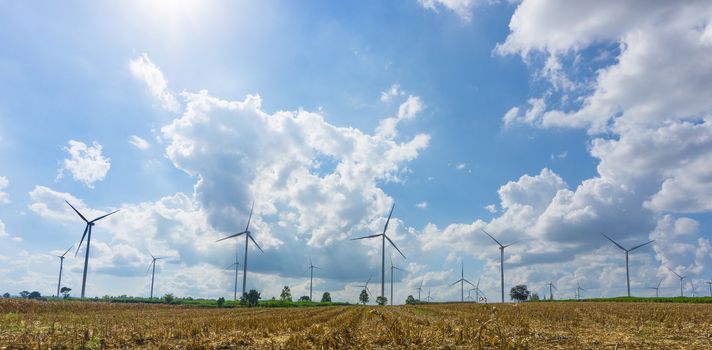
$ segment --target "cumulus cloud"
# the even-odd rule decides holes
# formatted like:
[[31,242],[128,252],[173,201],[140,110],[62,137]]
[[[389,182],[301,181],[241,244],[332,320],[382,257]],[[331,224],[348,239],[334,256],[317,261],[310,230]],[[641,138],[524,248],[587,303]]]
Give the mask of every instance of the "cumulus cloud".
[[130,61],[129,66],[131,72],[134,77],[143,81],[146,85],[150,94],[157,100],[161,107],[169,111],[176,112],[180,111],[180,105],[174,95],[169,89],[165,78],[162,72],[150,59],[146,53]]
[[419,4],[425,8],[437,12],[441,6],[442,7],[453,12],[459,16],[462,20],[470,22],[472,15],[472,11],[475,6],[477,2],[476,0],[418,0]]
[[420,209],[425,209],[429,206],[428,205],[427,201],[424,201],[417,203],[415,206]]
[[62,178],[65,170],[70,172],[74,180],[83,183],[89,188],[93,188],[94,183],[103,180],[111,167],[110,158],[102,156],[102,146],[95,141],[89,146],[82,142],[69,139],[68,146],[62,148],[69,153],[70,158],[63,160],[62,166],[59,170],[57,178]]
[[140,150],[144,150],[148,149],[151,145],[148,141],[140,137],[135,135],[131,135],[129,139],[129,143],[135,147]]
[[8,235],[7,231],[6,233],[5,225],[2,221],[1,219],[0,222],[0,238],[7,237]]
[[9,194],[3,191],[8,185],[9,181],[6,176],[5,178],[4,176],[0,176],[0,204],[5,203],[5,204],[10,202],[10,199]]
[[389,102],[392,98],[403,95],[405,93],[399,88],[401,87],[397,84],[393,84],[389,89],[389,90],[381,92],[380,101],[386,103],[384,102]]

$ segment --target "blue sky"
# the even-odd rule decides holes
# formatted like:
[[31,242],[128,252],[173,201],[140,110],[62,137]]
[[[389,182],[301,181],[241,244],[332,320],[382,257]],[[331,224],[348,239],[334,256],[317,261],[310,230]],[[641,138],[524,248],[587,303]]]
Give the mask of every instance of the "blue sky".
[[[498,250],[479,229],[484,228],[507,242],[522,240],[506,252],[507,288],[523,282],[542,294],[549,279],[571,296],[577,279],[592,297],[624,294],[623,256],[599,234],[606,233],[631,246],[655,238],[654,247],[641,249],[631,261],[633,293],[647,296],[661,278],[666,292],[674,293],[676,282],[666,268],[689,275],[694,284],[685,286],[688,295],[712,277],[710,165],[712,104],[699,92],[711,87],[712,9],[706,2],[626,4],[610,3],[437,1],[433,0],[338,2],[210,2],[178,1],[41,4],[5,1],[0,6],[0,215],[0,279],[8,291],[37,290],[49,295],[56,287],[57,259],[49,256],[79,241],[83,227],[62,200],[71,200],[91,215],[121,207],[122,211],[96,227],[93,237],[87,295],[148,294],[147,249],[172,258],[158,269],[157,292],[216,298],[232,291],[230,272],[224,270],[234,257],[234,243],[217,244],[213,241],[244,226],[251,201],[256,200],[255,237],[266,248],[263,255],[251,249],[248,285],[274,296],[287,283],[299,294],[304,293],[308,256],[325,269],[316,289],[330,291],[342,301],[357,298],[356,282],[381,274],[377,242],[353,243],[348,238],[380,230],[392,202],[396,203],[391,235],[409,259],[395,261],[410,272],[397,277],[397,303],[423,281],[437,300],[454,300],[460,291],[446,286],[458,278],[461,259],[471,282],[480,278],[489,298],[498,296]],[[67,260],[66,285],[79,292],[82,253]]]

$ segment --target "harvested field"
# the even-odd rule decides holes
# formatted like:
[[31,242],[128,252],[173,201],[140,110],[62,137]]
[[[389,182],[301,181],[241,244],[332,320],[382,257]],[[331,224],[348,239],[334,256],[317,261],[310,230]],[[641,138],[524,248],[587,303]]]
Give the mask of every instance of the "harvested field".
[[38,302],[22,300],[0,300],[0,349],[70,349],[135,348],[158,349],[264,349],[382,348],[395,349],[415,348],[438,349],[559,349],[712,349],[712,304],[683,304],[566,302],[526,303],[518,305],[436,304],[390,307],[346,306],[303,308],[247,308],[225,309],[139,304],[117,304],[98,302]]

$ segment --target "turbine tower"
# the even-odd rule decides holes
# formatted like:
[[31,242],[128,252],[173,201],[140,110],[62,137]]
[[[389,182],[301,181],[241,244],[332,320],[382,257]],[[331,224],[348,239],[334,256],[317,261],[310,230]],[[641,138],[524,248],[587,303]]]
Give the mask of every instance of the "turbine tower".
[[554,285],[552,281],[546,284],[549,286],[550,292],[550,300],[554,300],[553,290],[557,290],[558,292],[558,288]]
[[654,289],[656,293],[656,297],[657,297],[660,295],[658,294],[660,286],[663,280],[662,278],[657,285],[656,287],[649,287],[650,289]]
[[468,280],[464,279],[464,262],[461,261],[461,279],[458,280],[452,283],[449,287],[459,283],[461,284],[461,302],[464,302],[464,283],[467,283],[474,287],[474,285],[470,282]]
[[474,290],[476,293],[476,300],[478,304],[480,301],[480,294],[483,294],[481,290],[479,289],[480,279],[479,277],[477,283],[475,286],[476,287],[469,290]]
[[155,274],[156,261],[164,258],[162,257],[157,257],[153,256],[151,252],[149,250],[149,255],[151,255],[152,259],[152,261],[149,265],[148,270],[147,268],[146,274],[150,271],[152,270],[151,286],[150,293],[150,297],[148,298],[152,299],[153,297],[154,284]]
[[247,293],[246,288],[247,264],[247,257],[249,241],[251,240],[258,249],[263,253],[265,252],[262,249],[257,243],[252,236],[252,232],[249,229],[250,222],[254,207],[254,201],[253,201],[248,220],[245,230],[241,232],[222,238],[216,241],[217,242],[236,237],[245,234],[245,250],[243,264],[243,279],[242,288],[243,294]]
[[683,291],[683,279],[687,277],[688,276],[682,276],[677,273],[668,267],[666,268],[669,270],[679,278],[680,282],[680,296],[682,297],[684,296]]
[[63,260],[65,259],[65,255],[70,251],[73,246],[72,244],[63,254],[59,255],[53,255],[60,259],[60,266],[58,283],[57,288],[57,297],[59,297],[61,285],[62,276],[63,268]]
[[313,301],[312,296],[313,276],[313,270],[316,269],[321,269],[318,267],[313,265],[311,258],[309,258],[310,267],[307,269],[310,270],[310,287],[309,300],[312,301]]
[[710,297],[712,297],[712,280],[708,281],[703,282],[709,285],[710,294]]
[[239,267],[239,261],[237,255],[236,256],[236,261],[230,265],[226,267],[226,269],[230,269],[231,267],[235,266],[235,270],[234,289],[234,300],[237,300],[236,296],[237,294],[238,275]]
[[387,229],[394,209],[395,203],[394,203],[389,214],[388,218],[383,230],[383,233],[379,234],[372,235],[361,237],[351,239],[354,240],[358,240],[378,237],[382,237],[382,272],[381,297],[384,297],[385,289],[385,241],[388,240],[391,245],[402,255],[405,260],[405,256],[394,243],[386,234]]
[[425,298],[427,302],[429,302],[433,299],[430,295],[430,287],[428,290],[428,294],[426,298]]
[[629,249],[626,249],[618,243],[608,236],[604,234],[602,234],[603,236],[613,243],[619,248],[625,252],[626,270],[627,293],[628,298],[629,297],[631,296],[630,291],[629,267],[629,253],[634,250],[644,246],[653,242],[655,241],[653,240],[649,241],[645,243],[641,244]]
[[501,302],[504,303],[504,297],[505,293],[504,284],[504,278],[503,261],[504,249],[512,245],[516,242],[505,245],[503,245],[490,234],[488,232],[483,229],[481,229],[481,231],[488,235],[491,239],[499,245],[500,255],[500,259],[501,281]]
[[84,266],[82,282],[81,298],[85,297],[86,278],[87,276],[89,255],[90,251],[90,244],[92,229],[96,222],[102,219],[119,211],[119,210],[114,211],[96,218],[90,221],[85,218],[78,210],[67,201],[65,201],[80,217],[86,224],[84,232],[77,249],[75,253],[75,258],[86,236],[87,240]]
[[362,289],[367,291],[368,295],[371,295],[372,297],[372,292],[371,294],[369,287],[368,289],[368,285],[372,277],[372,274],[371,274],[368,279],[365,283],[366,284],[360,285],[356,285],[356,287],[362,288]]
[[391,307],[393,304],[393,284],[394,270],[398,270],[404,272],[406,272],[405,271],[393,265],[392,257],[390,257],[390,301]]

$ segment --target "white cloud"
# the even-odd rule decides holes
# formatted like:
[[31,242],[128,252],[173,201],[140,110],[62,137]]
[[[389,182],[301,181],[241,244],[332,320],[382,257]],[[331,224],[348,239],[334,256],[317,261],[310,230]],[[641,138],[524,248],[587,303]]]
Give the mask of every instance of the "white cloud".
[[466,164],[464,163],[457,163],[459,164],[455,164],[454,167],[457,170],[465,170],[466,168]]
[[384,102],[389,102],[392,98],[397,96],[401,96],[405,93],[399,88],[401,87],[397,84],[393,84],[389,89],[389,90],[381,92],[380,101],[386,103]]
[[555,154],[553,153],[550,154],[550,159],[553,160],[562,160],[567,158],[568,152],[567,151],[563,151]]
[[416,204],[415,206],[420,209],[425,209],[429,206],[428,205],[427,201],[423,201],[421,202]]
[[422,111],[424,107],[422,102],[419,97],[410,95],[406,101],[400,105],[397,115],[398,119],[410,119],[417,115],[421,111]]
[[472,16],[472,11],[476,4],[477,0],[418,0],[419,4],[425,8],[437,12],[439,7],[443,7],[453,12],[459,16],[462,20],[466,21],[470,21]]
[[6,176],[5,178],[4,176],[0,176],[0,204],[5,203],[5,204],[10,202],[10,198],[8,193],[2,191],[9,185],[9,181]]
[[5,224],[0,219],[0,238],[7,237],[8,235],[8,233],[6,231]]
[[180,111],[180,105],[168,88],[166,80],[161,70],[149,59],[148,55],[144,53],[144,54],[129,62],[129,67],[131,72],[134,77],[141,80],[146,84],[150,94],[160,103],[161,107],[169,111],[176,112]]
[[148,149],[151,145],[148,141],[140,137],[135,135],[131,135],[129,142],[131,144],[135,147],[140,150],[144,150]]
[[68,146],[63,149],[69,153],[70,158],[62,160],[62,166],[59,170],[57,178],[62,178],[65,170],[70,172],[74,180],[81,182],[91,189],[95,182],[103,180],[110,168],[110,158],[102,156],[102,146],[96,142],[92,142],[92,146],[88,146],[82,142],[72,140],[68,140]]
[[489,204],[484,207],[485,209],[486,210],[491,213],[494,214],[497,212],[497,206],[494,204]]

